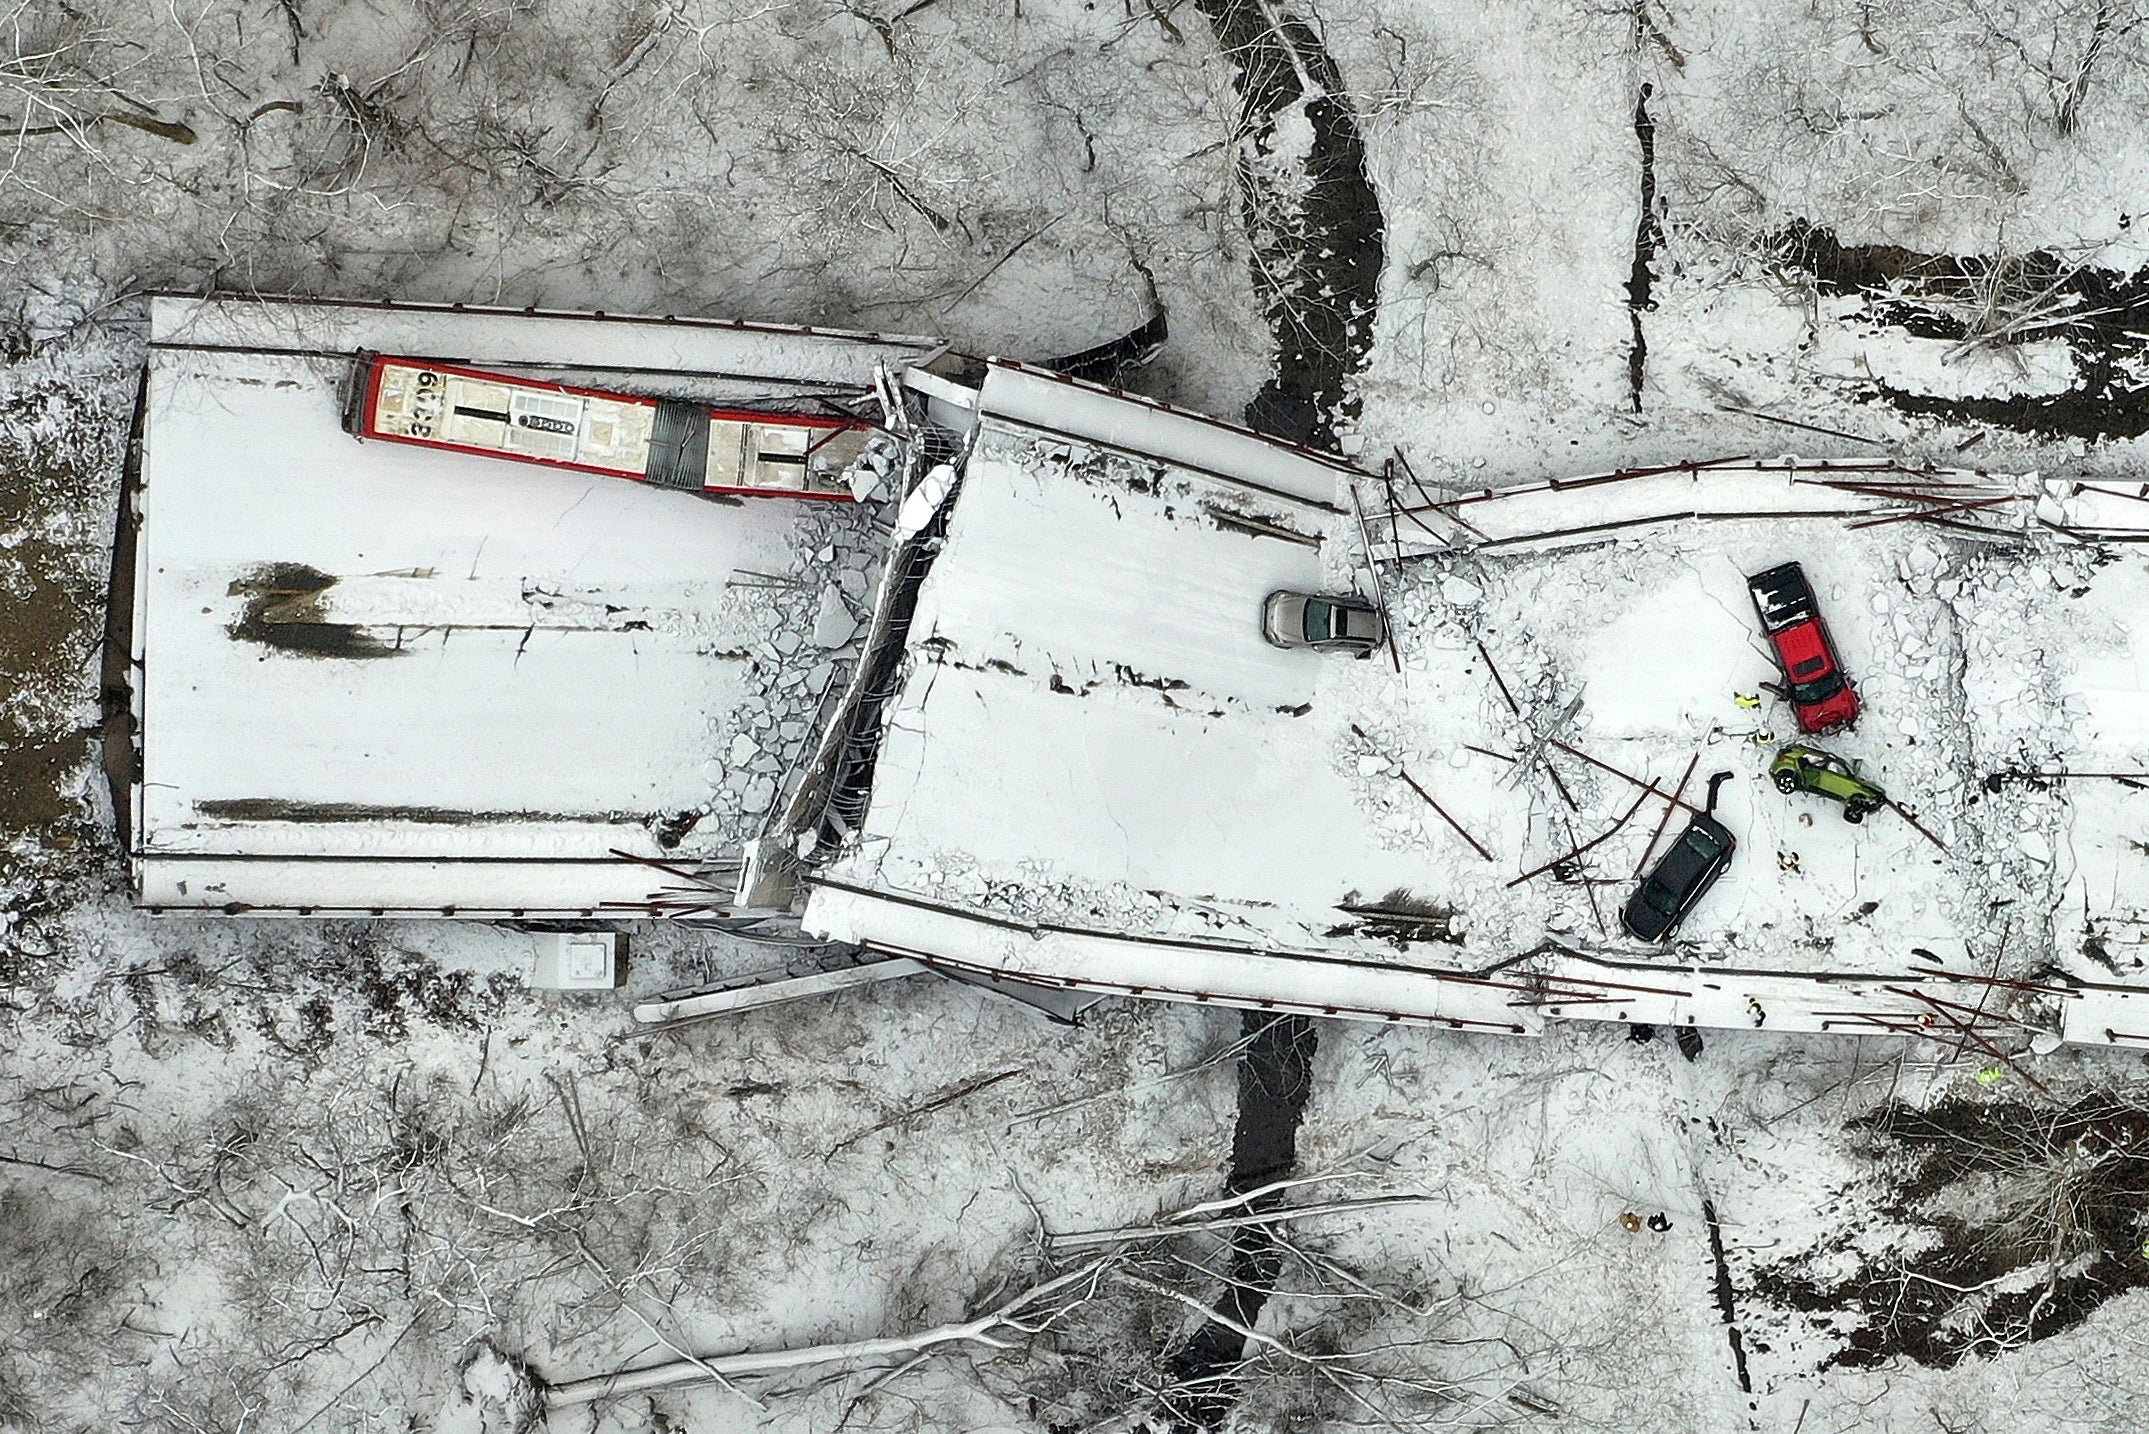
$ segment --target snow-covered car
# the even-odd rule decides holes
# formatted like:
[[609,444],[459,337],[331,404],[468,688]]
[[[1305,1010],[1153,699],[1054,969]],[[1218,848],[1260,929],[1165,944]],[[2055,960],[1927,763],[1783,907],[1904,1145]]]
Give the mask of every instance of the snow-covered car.
[[1622,925],[1629,934],[1642,941],[1655,942],[1668,939],[1729,864],[1737,844],[1731,832],[1710,815],[1697,813],[1676,841],[1643,880],[1622,911]]
[[1369,653],[1386,638],[1379,609],[1353,596],[1321,595],[1279,591],[1267,595],[1262,608],[1262,629],[1267,642],[1279,647]]
[[1770,766],[1770,774],[1780,791],[1791,794],[1803,791],[1841,802],[1846,822],[1857,823],[1887,804],[1886,794],[1879,786],[1866,779],[1857,763],[1845,760],[1819,748],[1802,744],[1784,746]]
[[1747,581],[1763,628],[1772,645],[1788,686],[1780,691],[1791,702],[1801,731],[1816,735],[1853,724],[1860,712],[1859,699],[1843,672],[1801,565],[1792,561],[1751,576]]

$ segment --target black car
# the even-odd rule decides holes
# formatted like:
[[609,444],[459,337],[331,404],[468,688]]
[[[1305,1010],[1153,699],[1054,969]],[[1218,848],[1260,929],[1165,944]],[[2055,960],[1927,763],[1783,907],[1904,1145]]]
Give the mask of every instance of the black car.
[[1711,816],[1698,814],[1637,888],[1622,912],[1624,930],[1639,940],[1655,942],[1667,939],[1728,866],[1737,845],[1733,834]]

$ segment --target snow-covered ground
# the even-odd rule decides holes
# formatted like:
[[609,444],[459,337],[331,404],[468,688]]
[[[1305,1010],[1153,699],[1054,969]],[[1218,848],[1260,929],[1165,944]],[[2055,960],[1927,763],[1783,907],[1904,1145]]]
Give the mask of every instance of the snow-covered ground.
[[[1080,1031],[948,982],[907,982],[660,1038],[632,1038],[623,1006],[523,990],[527,937],[448,924],[147,920],[127,905],[90,779],[98,608],[148,287],[202,286],[689,313],[946,333],[977,350],[1063,354],[1133,326],[1163,302],[1174,330],[1154,391],[1232,417],[1271,368],[1236,205],[1232,69],[1189,6],[92,4],[30,12],[2,72],[16,140],[0,189],[10,293],[0,371],[5,935],[0,937],[0,1427],[69,1430],[512,1428],[512,1373],[481,1337],[549,1380],[669,1357],[904,1333],[988,1304],[1024,1277],[1037,1234],[1139,1220],[1217,1191],[1229,1149],[1236,1017],[1188,1006],[1107,1004]],[[1392,444],[1427,478],[1470,486],[1787,447],[1818,457],[1878,451],[1725,411],[1724,404],[1874,438],[1944,464],[2138,487],[2140,444],[2048,440],[1864,403],[1872,375],[1921,393],[2030,392],[2060,383],[2069,362],[2051,343],[1951,360],[1786,270],[1764,240],[1787,220],[1939,253],[2079,244],[2122,271],[2139,262],[2141,31],[2122,6],[1305,7],[1347,81],[1387,220],[1388,252],[1360,456],[1377,468]],[[2079,1147],[2049,1160],[2050,1186],[1954,1187],[1941,1206],[1909,1201],[1851,1123],[1893,1097],[2039,1115],[2093,1093],[2141,1106],[2130,1056],[2085,1050],[2020,1073],[1927,1040],[1716,1032],[1690,1064],[1668,1042],[1593,1024],[1553,1027],[1541,1041],[1325,1022],[1300,1166],[1424,1203],[1330,1218],[1321,1249],[1430,1314],[1389,1307],[1313,1347],[1380,1349],[1469,1394],[1428,1422],[1552,1430],[2127,1430],[2140,1424],[2138,1290],[2077,1326],[1948,1367],[1823,1368],[1856,1312],[1790,1310],[1763,1297],[1764,1274],[1805,1252],[1882,1272],[2013,1189],[2067,1192],[2084,1171],[2132,1168]],[[2133,787],[2006,782],[2001,769],[2131,768],[2138,560],[2039,548],[2024,560],[1905,523],[1849,535],[1802,523],[1798,556],[1824,570],[1830,616],[1876,711],[1855,740],[1950,852],[1934,853],[1887,815],[1855,831],[1753,780],[1731,703],[1767,670],[1731,614],[1743,613],[1726,547],[1776,556],[1760,530],[1666,528],[1587,551],[1418,562],[1395,600],[1424,669],[1321,663],[1307,718],[1349,715],[1386,744],[1317,773],[1337,805],[1367,815],[1381,861],[1444,871],[1453,835],[1359,757],[1402,760],[1517,872],[1563,837],[1428,718],[1449,691],[1497,749],[1518,735],[1471,658],[1476,633],[1534,705],[1584,697],[1579,747],[1674,782],[1697,748],[1748,835],[1740,866],[1695,926],[1749,912],[1766,947],[1801,951],[1804,921],[1870,899],[1891,941],[2010,933],[2004,960],[2134,971]],[[938,1358],[868,1390],[866,1376],[758,1389],[707,1387],[548,1415],[551,1430],[1082,1428],[1101,1416],[1068,1392],[1116,1368],[1148,1379],[1192,1321],[1168,1303],[1085,1334],[1049,1366]],[[1640,206],[1634,102],[1652,84],[1666,210],[1640,413],[1628,394],[1626,305]],[[740,939],[661,925],[635,931],[627,998],[775,963]],[[1246,1428],[1358,1428],[1366,1411],[1271,1379]],[[1741,1391],[1717,1305],[1706,1199],[1718,1218],[1753,1391]],[[1585,897],[1541,879],[1490,904],[1597,929]],[[1585,840],[1622,811],[1612,780],[1572,772]],[[2127,1287],[2139,1234],[2110,1235],[2106,1289]],[[1318,1299],[1279,1299],[1262,1329],[1312,1327]],[[1671,717],[1635,707],[1643,673],[1680,699]],[[1614,654],[1605,641],[1669,634],[1660,649]]]

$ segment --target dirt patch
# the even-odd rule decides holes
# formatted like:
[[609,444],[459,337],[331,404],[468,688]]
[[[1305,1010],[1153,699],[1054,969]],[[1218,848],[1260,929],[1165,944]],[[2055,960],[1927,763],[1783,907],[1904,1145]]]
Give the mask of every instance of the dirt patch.
[[1889,245],[1843,245],[1830,230],[1800,222],[1776,234],[1770,246],[1784,266],[1808,273],[1824,293],[1868,295],[1871,318],[1921,337],[1958,342],[1990,334],[1994,343],[2033,340],[2060,339],[2071,350],[2080,379],[2066,392],[2034,396],[1947,398],[1909,392],[1878,381],[1868,391],[1905,413],[1960,424],[1979,424],[2048,437],[2133,438],[2149,431],[2149,271],[2130,275],[2082,265],[2075,258],[2047,251],[2001,256],[1927,254]]
[[1856,1232],[1843,1234],[1814,1252],[1758,1270],[1752,1288],[1761,1299],[1828,1319],[1844,1342],[1821,1366],[1871,1367],[1900,1356],[1941,1368],[2052,1336],[2079,1325],[2106,1300],[2149,1283],[2144,1220],[2149,1217],[2149,1110],[2100,1093],[2062,1107],[1950,1099],[1922,1109],[1894,1101],[1854,1124],[1885,1183],[1884,1213],[1915,1232],[1893,1255],[1862,1258]]
[[[83,377],[50,372],[42,361],[0,372],[0,568],[0,842],[35,836],[46,851],[71,852],[91,842],[80,792],[90,756],[111,522],[130,386],[103,372]],[[20,863],[10,861],[5,874],[15,875]]]
[[[79,802],[73,790],[90,751],[87,732],[56,735],[27,730],[21,718],[9,718],[0,745],[0,823],[12,834],[54,827],[79,814]],[[0,652],[0,664],[12,664],[18,656],[16,652]],[[63,847],[70,838],[56,833]],[[0,623],[7,621],[5,612],[0,610]]]
[[[78,553],[45,538],[25,538],[8,553],[9,576],[0,583],[0,671],[24,683],[25,690],[7,702],[0,723],[0,824],[11,834],[47,827],[78,811],[74,780],[88,759],[90,732],[83,724],[56,732],[54,701],[77,677],[98,611],[98,588],[83,572]],[[20,523],[25,516],[19,494],[13,517]]]
[[400,656],[402,652],[355,625],[324,620],[323,596],[339,579],[302,563],[275,563],[254,568],[229,584],[228,595],[246,598],[239,617],[228,630],[235,639],[259,643],[276,650],[314,658],[378,659]]

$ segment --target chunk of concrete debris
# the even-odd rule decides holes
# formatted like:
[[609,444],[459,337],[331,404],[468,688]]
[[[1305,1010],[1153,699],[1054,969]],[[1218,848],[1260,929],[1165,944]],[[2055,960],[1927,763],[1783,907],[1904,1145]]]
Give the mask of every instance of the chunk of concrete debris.
[[849,642],[856,636],[859,624],[838,588],[830,585],[823,590],[812,634],[813,644],[824,649],[838,648]]

